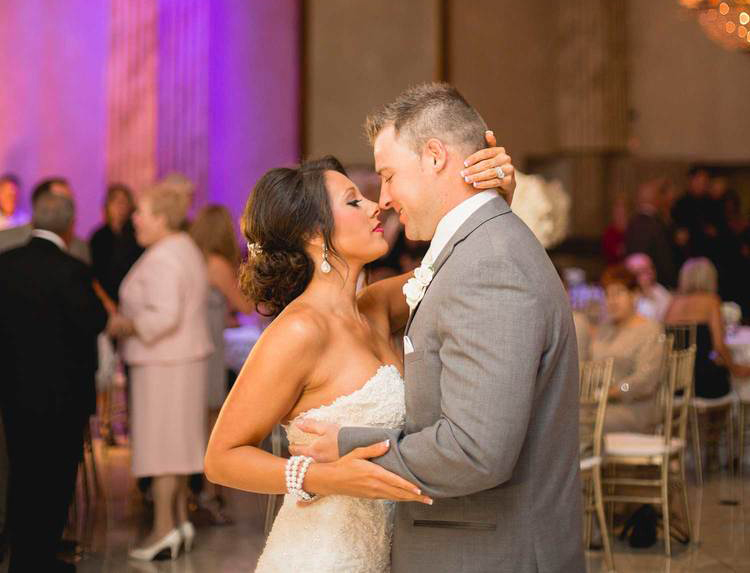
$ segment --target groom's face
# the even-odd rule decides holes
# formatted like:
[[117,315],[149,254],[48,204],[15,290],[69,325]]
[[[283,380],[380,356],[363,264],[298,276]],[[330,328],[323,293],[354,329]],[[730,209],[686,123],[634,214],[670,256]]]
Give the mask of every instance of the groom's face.
[[379,204],[381,210],[393,209],[398,213],[400,222],[405,226],[406,236],[412,240],[430,240],[434,234],[439,217],[439,203],[432,189],[434,181],[434,174],[424,162],[428,159],[417,154],[397,135],[393,126],[388,126],[379,133],[374,143],[375,168],[381,178],[381,186]]

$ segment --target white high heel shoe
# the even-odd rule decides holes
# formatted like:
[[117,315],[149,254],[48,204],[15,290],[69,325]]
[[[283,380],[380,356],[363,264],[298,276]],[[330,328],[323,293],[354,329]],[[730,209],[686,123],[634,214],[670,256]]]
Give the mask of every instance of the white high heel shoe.
[[131,550],[129,552],[129,558],[145,561],[151,561],[160,553],[166,549],[170,549],[170,556],[172,560],[177,559],[182,541],[182,537],[179,530],[175,528],[162,538],[150,546]]
[[178,528],[184,542],[184,548],[186,552],[190,552],[192,549],[196,531],[192,522],[186,520],[178,526]]

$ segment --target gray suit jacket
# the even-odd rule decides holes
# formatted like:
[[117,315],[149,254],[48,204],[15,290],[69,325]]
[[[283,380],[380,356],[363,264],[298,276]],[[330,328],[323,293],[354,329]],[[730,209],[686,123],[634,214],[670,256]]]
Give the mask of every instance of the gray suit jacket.
[[435,262],[432,282],[405,329],[415,350],[405,356],[406,425],[403,431],[374,428],[342,428],[338,439],[342,456],[357,447],[391,438],[390,452],[374,462],[420,486],[423,492],[436,500],[433,506],[411,503],[398,503],[392,550],[392,572],[576,572],[585,570],[581,533],[582,512],[578,446],[578,373],[577,344],[572,316],[562,284],[543,247],[500,197],[479,208],[459,229]]
[[[32,226],[27,224],[0,231],[0,252],[4,252],[27,244],[31,238]],[[91,258],[89,244],[75,236],[68,247],[68,253],[88,265],[91,265]]]

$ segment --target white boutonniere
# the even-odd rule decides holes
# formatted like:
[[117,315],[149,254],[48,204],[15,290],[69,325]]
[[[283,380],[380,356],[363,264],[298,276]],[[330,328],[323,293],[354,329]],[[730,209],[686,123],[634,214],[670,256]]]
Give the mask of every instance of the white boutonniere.
[[409,279],[403,287],[403,292],[411,312],[413,312],[416,307],[422,299],[426,290],[434,276],[433,264],[428,261],[423,261],[421,266],[414,270],[414,277]]

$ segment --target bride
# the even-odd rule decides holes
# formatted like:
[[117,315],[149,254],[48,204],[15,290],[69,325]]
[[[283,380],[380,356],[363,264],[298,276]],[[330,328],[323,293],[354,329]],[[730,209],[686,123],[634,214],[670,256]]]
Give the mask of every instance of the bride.
[[[378,205],[363,196],[335,158],[328,157],[293,168],[274,168],[261,177],[247,203],[243,217],[243,229],[250,248],[241,279],[244,290],[265,312],[276,317],[255,345],[223,407],[208,444],[205,469],[208,480],[229,487],[266,494],[287,493],[255,571],[338,571],[371,573],[389,570],[391,517],[392,501],[431,503],[414,485],[367,460],[385,454],[389,444],[381,443],[353,451],[336,462],[311,464],[309,459],[281,459],[257,447],[279,422],[286,424],[290,443],[304,443],[308,437],[290,423],[301,416],[344,425],[398,427],[404,423],[404,399],[402,354],[392,335],[405,326],[409,310],[401,290],[411,273],[378,282],[357,293],[357,279],[365,264],[386,254],[388,247],[380,226]],[[502,148],[487,148],[472,155],[467,161],[479,189],[492,187],[499,183],[487,160],[505,155]],[[359,498],[361,489],[371,490],[372,499]],[[310,491],[322,497],[308,505]],[[325,495],[334,490],[352,495]]]

